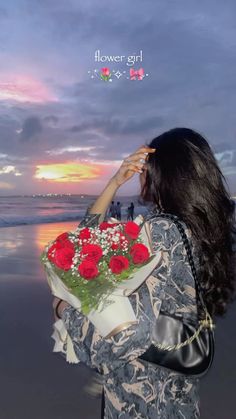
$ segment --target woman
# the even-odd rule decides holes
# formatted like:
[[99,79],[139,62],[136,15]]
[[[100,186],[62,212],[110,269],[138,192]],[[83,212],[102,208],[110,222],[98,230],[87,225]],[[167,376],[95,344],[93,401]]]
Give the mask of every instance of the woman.
[[195,131],[184,128],[175,128],[153,139],[149,145],[140,148],[124,160],[121,166],[85,216],[81,225],[93,225],[102,221],[107,208],[117,189],[136,173],[140,172],[141,194],[142,201],[154,204],[145,219],[150,219],[151,233],[154,251],[161,246],[164,256],[162,262],[154,270],[151,276],[129,297],[139,322],[109,339],[102,339],[91,323],[81,314],[64,302],[53,301],[58,307],[58,314],[63,320],[73,342],[75,352],[80,361],[99,372],[103,376],[104,390],[104,410],[101,415],[106,419],[124,418],[177,419],[200,418],[199,401],[199,378],[181,375],[175,372],[150,363],[139,358],[151,344],[151,334],[153,326],[161,308],[171,314],[180,312],[184,319],[197,320],[197,311],[195,285],[182,239],[176,226],[172,221],[160,216],[155,218],[155,214],[163,212],[177,215],[189,239],[195,263],[204,293],[204,298],[211,316],[223,315],[234,294],[234,268],[232,244],[232,236],[234,225],[234,206],[224,184],[224,179],[207,141]]

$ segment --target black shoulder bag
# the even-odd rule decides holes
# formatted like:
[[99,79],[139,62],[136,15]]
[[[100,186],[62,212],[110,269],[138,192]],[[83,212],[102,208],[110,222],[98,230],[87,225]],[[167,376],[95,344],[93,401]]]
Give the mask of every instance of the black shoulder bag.
[[155,215],[171,219],[177,227],[183,239],[193,276],[195,280],[197,303],[203,310],[203,318],[198,320],[198,325],[185,320],[178,315],[171,315],[160,311],[159,315],[154,326],[151,346],[139,358],[169,369],[185,375],[202,376],[208,371],[212,363],[214,355],[214,334],[213,330],[214,326],[212,319],[203,300],[201,286],[198,279],[189,242],[184,230],[176,215],[160,213]]

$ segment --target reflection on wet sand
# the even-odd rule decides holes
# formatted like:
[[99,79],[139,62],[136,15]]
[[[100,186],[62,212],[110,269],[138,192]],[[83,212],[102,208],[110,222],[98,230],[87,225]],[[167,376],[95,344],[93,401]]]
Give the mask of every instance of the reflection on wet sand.
[[12,256],[16,253],[18,248],[22,245],[24,239],[22,234],[18,233],[15,232],[13,228],[5,229],[1,229],[0,242],[0,257]]
[[41,252],[45,246],[51,241],[55,239],[58,235],[66,231],[71,231],[75,230],[79,223],[80,222],[62,222],[64,223],[43,224],[42,224],[35,226],[36,229],[35,234],[35,242],[37,247]]
[[38,226],[20,226],[1,229],[0,244],[0,312],[1,347],[0,366],[1,375],[0,386],[1,402],[0,419],[65,419],[84,418],[95,419],[100,409],[100,396],[88,391],[94,383],[92,379],[93,373],[84,366],[80,365],[73,367],[66,362],[61,355],[52,353],[53,343],[51,338],[53,321],[52,304],[52,297],[39,260],[39,254],[45,244],[63,231],[67,231],[77,225],[72,223],[60,223],[56,224],[46,224]]

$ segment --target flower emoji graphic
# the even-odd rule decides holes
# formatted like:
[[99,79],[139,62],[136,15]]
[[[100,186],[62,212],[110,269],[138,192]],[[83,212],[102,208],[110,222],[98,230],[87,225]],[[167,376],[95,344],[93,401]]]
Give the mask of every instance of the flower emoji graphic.
[[108,81],[109,80],[111,76],[110,69],[107,67],[105,67],[101,69],[100,77],[105,81]]

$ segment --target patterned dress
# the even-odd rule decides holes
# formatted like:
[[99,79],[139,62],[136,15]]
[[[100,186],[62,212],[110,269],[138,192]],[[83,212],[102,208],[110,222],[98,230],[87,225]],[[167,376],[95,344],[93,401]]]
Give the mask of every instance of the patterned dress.
[[[80,361],[100,373],[102,377],[105,400],[104,419],[191,419],[200,417],[199,408],[199,379],[179,374],[165,368],[160,367],[138,358],[150,346],[152,329],[161,307],[164,311],[172,314],[177,312],[182,314],[184,318],[197,319],[196,298],[194,280],[180,233],[175,225],[171,220],[161,217],[156,217],[152,209],[145,219],[150,219],[149,223],[154,251],[161,246],[163,253],[162,259],[151,275],[129,298],[138,319],[137,323],[109,338],[102,338],[91,322],[83,315],[70,306],[63,311],[62,318],[66,328],[73,342],[75,353]],[[96,225],[100,220],[100,214],[88,214],[88,210],[79,227]],[[182,221],[185,232],[189,238],[195,263],[198,269],[198,260],[191,238],[191,232]]]

